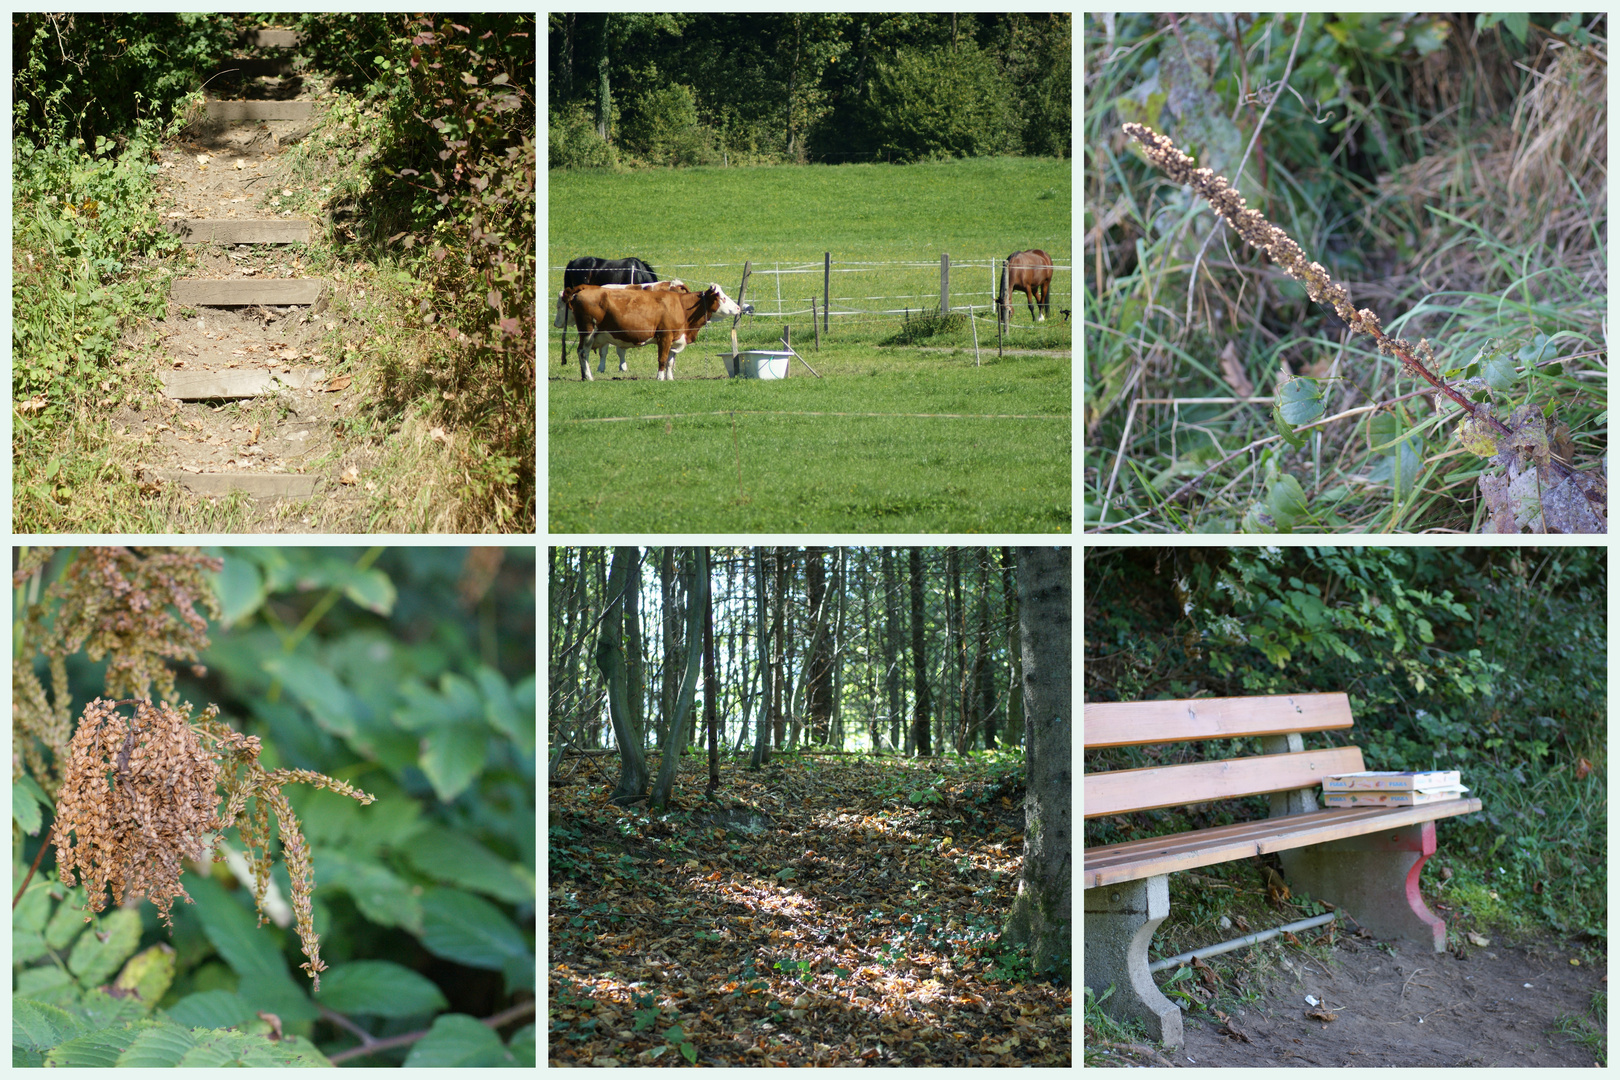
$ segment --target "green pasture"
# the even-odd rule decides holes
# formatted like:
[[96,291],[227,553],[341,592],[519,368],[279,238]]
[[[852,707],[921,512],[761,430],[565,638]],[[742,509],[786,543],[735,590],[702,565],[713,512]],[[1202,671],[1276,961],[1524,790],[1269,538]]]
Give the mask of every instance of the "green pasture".
[[[745,260],[754,268],[745,298],[758,310],[739,325],[739,342],[756,345],[779,338],[786,322],[796,343],[811,336],[809,299],[823,295],[823,254],[832,254],[832,309],[868,313],[938,306],[940,254],[951,255],[951,305],[974,304],[988,313],[993,285],[992,261],[1026,248],[1042,248],[1054,261],[1050,322],[1034,329],[1021,293],[1009,335],[1018,348],[1068,349],[1071,331],[1057,312],[1072,308],[1071,162],[1063,159],[986,158],[910,165],[776,166],[633,171],[555,170],[549,174],[548,283],[551,298],[561,289],[565,263],[581,255],[643,258],[664,278],[677,277],[699,286],[715,280],[735,297]],[[904,314],[834,314],[829,331],[837,340],[879,342],[892,338],[904,323]],[[936,344],[972,346],[971,329],[964,324],[940,336]],[[995,334],[994,322],[979,323],[980,340]],[[552,355],[556,355],[559,331],[551,328]]]
[[[740,347],[770,347],[788,326],[791,341],[822,379],[795,361],[788,381],[725,380],[718,354],[729,350],[731,319],[714,322],[677,362],[674,382],[656,383],[652,348],[631,351],[629,379],[618,378],[616,353],[593,383],[581,382],[571,334],[565,363],[558,330],[549,329],[550,531],[555,532],[1063,532],[1071,522],[1071,330],[1058,312],[1072,308],[1070,162],[1047,159],[994,158],[911,165],[795,166],[634,171],[556,170],[549,175],[549,288],[554,298],[567,260],[582,255],[643,258],[663,277],[679,277],[697,286],[716,280],[735,297],[746,260],[754,269],[745,298],[757,307],[736,326]],[[1033,325],[1021,293],[998,360],[990,261],[1031,246],[1048,251],[1055,265],[1049,322]],[[822,252],[832,252],[832,319],[817,348],[809,300],[822,294]],[[941,253],[952,256],[951,305],[978,304],[979,318],[936,316]]]
[[775,381],[717,379],[720,364],[699,342],[677,363],[683,377],[663,384],[648,377],[581,383],[576,375],[549,384],[549,528],[552,533],[649,532],[1023,533],[1067,531],[1070,527],[1071,398],[1068,358],[987,355],[976,369],[971,353],[927,353],[913,349],[852,349],[840,360],[826,352],[805,354],[824,377],[817,380],[796,361],[790,379]]

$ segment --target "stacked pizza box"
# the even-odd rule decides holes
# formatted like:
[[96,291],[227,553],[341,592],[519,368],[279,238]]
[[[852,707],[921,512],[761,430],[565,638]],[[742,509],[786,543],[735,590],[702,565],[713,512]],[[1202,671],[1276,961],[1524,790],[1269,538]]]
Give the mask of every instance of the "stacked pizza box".
[[1323,801],[1327,808],[1338,808],[1368,806],[1410,806],[1459,799],[1469,790],[1462,785],[1459,771],[1431,771],[1427,772],[1362,772],[1326,777],[1323,782]]

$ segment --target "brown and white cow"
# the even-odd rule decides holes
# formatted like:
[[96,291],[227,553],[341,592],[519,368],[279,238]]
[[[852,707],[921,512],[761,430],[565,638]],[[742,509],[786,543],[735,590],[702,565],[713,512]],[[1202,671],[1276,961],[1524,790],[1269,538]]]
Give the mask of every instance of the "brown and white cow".
[[[563,354],[560,362],[567,363],[566,328],[575,324],[569,302],[573,294],[581,288],[624,289],[636,289],[661,291],[690,292],[685,283],[677,279],[635,285],[611,284],[596,286],[575,286],[566,288],[559,294],[554,326],[564,330]],[[603,339],[594,346],[599,352],[598,373],[605,372],[607,350],[612,343]],[[622,345],[618,350],[620,372],[627,371],[626,350]],[[590,378],[587,371],[586,378]]]
[[[603,337],[613,345],[628,349],[656,343],[658,355],[658,380],[673,379],[672,358],[694,340],[707,320],[714,315],[740,315],[743,309],[712,282],[701,294],[660,290],[619,290],[579,288],[570,299],[571,316],[581,332],[579,355],[583,379],[589,379],[589,353]],[[593,328],[587,335],[585,327]]]

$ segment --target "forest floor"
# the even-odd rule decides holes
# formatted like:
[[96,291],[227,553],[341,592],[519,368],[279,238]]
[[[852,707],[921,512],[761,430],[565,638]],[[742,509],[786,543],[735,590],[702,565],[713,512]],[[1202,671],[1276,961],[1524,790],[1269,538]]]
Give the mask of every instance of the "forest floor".
[[705,801],[706,758],[684,760],[671,811],[659,820],[641,805],[623,810],[607,801],[619,764],[611,755],[577,759],[573,782],[551,788],[549,827],[549,1061],[551,1065],[890,1066],[1069,1066],[1072,1062],[1072,1001],[1069,987],[1031,976],[1022,954],[1000,952],[995,941],[1015,894],[1023,849],[1022,756],[918,762],[901,758],[785,755],[758,772],[730,759],[722,765],[719,801]]
[[1246,1006],[1186,1014],[1184,1048],[1162,1052],[1143,1044],[1103,1043],[1086,1027],[1087,1066],[1268,1067],[1585,1067],[1606,1063],[1606,963],[1592,951],[1545,941],[1477,947],[1436,954],[1405,942],[1396,944],[1340,933],[1325,959],[1293,949],[1284,954]]

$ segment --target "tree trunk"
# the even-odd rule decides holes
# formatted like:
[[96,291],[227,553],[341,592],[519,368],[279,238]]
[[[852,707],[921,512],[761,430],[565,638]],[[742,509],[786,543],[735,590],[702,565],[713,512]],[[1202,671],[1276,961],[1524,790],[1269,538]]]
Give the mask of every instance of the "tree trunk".
[[1016,561],[1013,548],[1003,548],[1002,558],[1009,664],[1007,711],[1009,737],[1016,738],[1019,729],[1013,726],[1023,723],[1023,673],[1019,610],[1019,597],[1016,578]]
[[709,591],[708,547],[698,547],[688,551],[689,574],[686,633],[687,649],[686,662],[676,712],[669,725],[669,732],[658,777],[652,793],[651,806],[660,811],[667,807],[680,760],[688,741],[689,724],[702,658],[702,613],[707,604]]
[[625,640],[627,685],[626,698],[630,717],[637,732],[646,732],[645,655],[641,626],[640,593],[641,573],[639,560],[631,566],[625,594]]
[[617,742],[621,764],[621,775],[611,798],[616,805],[627,805],[645,795],[649,775],[642,749],[642,735],[631,722],[627,704],[627,675],[622,636],[624,603],[630,578],[639,560],[636,547],[617,547],[614,552],[612,567],[606,586],[606,596],[609,606],[600,631],[596,653],[597,663],[606,686],[609,714]]
[[704,711],[705,723],[708,734],[709,762],[709,779],[705,797],[712,799],[719,786],[719,774],[718,749],[720,737],[717,725],[717,708],[716,701],[719,691],[719,684],[716,674],[713,626],[713,595],[710,591],[703,606],[703,645]]
[[[832,636],[818,637],[806,659],[808,675],[806,709],[810,722],[811,736],[807,742],[824,746],[829,743],[833,707],[832,656],[834,645]],[[806,557],[806,578],[807,596],[811,610],[817,612],[819,619],[828,619],[831,625],[826,584],[828,548],[811,546]]]
[[1021,611],[1020,630],[1023,651],[1027,773],[1025,847],[1019,886],[1003,936],[1006,943],[1028,949],[1033,971],[1068,981],[1071,954],[1072,786],[1071,737],[1072,721],[1070,548],[1021,548],[1018,554],[1018,579]]
[[990,567],[991,556],[989,547],[978,550],[978,600],[977,609],[978,625],[974,675],[978,704],[975,718],[984,729],[984,749],[993,750],[996,745],[995,720],[995,685],[990,663],[991,645],[989,607]]
[[612,15],[604,14],[599,45],[598,62],[597,127],[598,136],[605,142],[610,141],[611,108],[610,83],[609,75],[610,55],[609,26]]
[[676,596],[675,548],[671,545],[664,546],[659,563],[662,637],[660,736],[660,746],[664,746],[665,736],[664,727],[670,717],[674,715],[678,698],[680,665],[681,661],[679,609]]
[[751,768],[758,769],[770,759],[770,731],[769,704],[771,696],[770,643],[766,620],[767,603],[766,596],[766,579],[764,546],[755,550],[756,568],[757,614],[759,630],[759,663],[761,684],[758,702],[759,711],[756,720],[756,738],[751,761]]
[[930,727],[931,698],[927,675],[926,654],[924,639],[924,605],[922,548],[912,547],[909,553],[911,578],[910,587],[912,626],[912,654],[915,696],[913,730],[913,743],[917,757],[931,756]]
[[[898,750],[901,744],[900,726],[903,708],[901,663],[904,635],[901,619],[898,582],[893,549],[886,547],[882,551],[882,570],[884,582],[885,634],[883,650],[889,724],[889,739],[891,746]],[[880,744],[874,732],[874,749]]]
[[775,551],[776,567],[776,586],[772,630],[772,652],[775,669],[773,673],[771,705],[773,740],[773,749],[782,750],[785,737],[785,713],[783,699],[784,692],[791,694],[792,688],[788,680],[787,636],[785,627],[786,603],[790,580],[790,561],[787,547],[778,546]]

